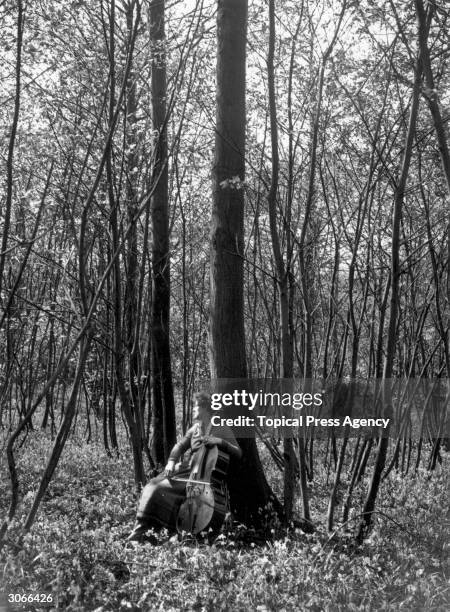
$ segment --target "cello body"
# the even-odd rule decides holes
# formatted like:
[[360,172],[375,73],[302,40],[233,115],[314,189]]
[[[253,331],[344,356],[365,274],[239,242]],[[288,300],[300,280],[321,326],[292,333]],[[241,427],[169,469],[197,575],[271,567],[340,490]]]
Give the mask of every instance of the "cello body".
[[229,464],[229,455],[223,452],[216,446],[208,448],[204,445],[197,451],[186,486],[186,498],[179,508],[177,519],[177,529],[179,533],[187,532],[193,535],[197,535],[204,531],[208,531],[213,534],[217,533],[222,525],[228,508],[228,493],[225,480]]

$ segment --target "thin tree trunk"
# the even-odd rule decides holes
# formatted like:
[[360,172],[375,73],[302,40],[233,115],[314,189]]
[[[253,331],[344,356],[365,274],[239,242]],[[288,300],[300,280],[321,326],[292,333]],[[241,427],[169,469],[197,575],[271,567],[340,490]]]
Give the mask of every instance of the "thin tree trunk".
[[50,482],[56,468],[70,432],[72,423],[76,410],[78,397],[83,376],[87,357],[89,353],[91,341],[91,337],[89,334],[80,342],[79,353],[79,357],[75,377],[69,399],[66,408],[63,420],[55,440],[52,451],[45,470],[40,482],[38,490],[36,494],[24,525],[24,532],[28,532],[32,526],[41,502]]
[[24,8],[22,0],[17,0],[17,26],[16,49],[15,88],[15,97],[13,118],[9,140],[6,167],[7,174],[6,179],[6,195],[0,257],[0,296],[3,288],[3,277],[5,265],[11,218],[11,212],[13,196],[13,168],[15,144],[20,110],[21,90],[22,48],[24,24]]
[[[382,392],[384,413],[388,417],[392,417],[391,379],[393,371],[396,343],[396,334],[399,305],[399,285],[401,269],[400,260],[400,225],[406,185],[411,159],[418,112],[422,69],[420,55],[416,64],[414,86],[412,96],[408,127],[406,137],[401,171],[394,198],[392,228],[391,253],[391,289],[388,334],[383,375],[383,387]],[[370,528],[382,474],[385,465],[389,441],[389,424],[379,441],[372,475],[363,509],[362,520],[358,528],[356,536],[357,541],[361,543]]]
[[[293,341],[290,333],[289,296],[289,279],[281,250],[277,224],[277,197],[279,173],[278,131],[275,92],[274,54],[275,48],[275,0],[269,0],[269,47],[267,63],[271,140],[272,173],[268,201],[271,239],[276,269],[279,292],[281,337],[281,375],[283,379],[291,379],[293,375]],[[285,519],[287,523],[291,522],[294,497],[294,482],[295,460],[292,438],[286,435],[283,440],[284,472],[284,505]],[[307,488],[302,492],[305,520],[310,520],[308,503]],[[300,458],[301,463],[300,470],[304,469],[305,461],[304,451]],[[301,479],[301,484],[306,484],[306,479]]]

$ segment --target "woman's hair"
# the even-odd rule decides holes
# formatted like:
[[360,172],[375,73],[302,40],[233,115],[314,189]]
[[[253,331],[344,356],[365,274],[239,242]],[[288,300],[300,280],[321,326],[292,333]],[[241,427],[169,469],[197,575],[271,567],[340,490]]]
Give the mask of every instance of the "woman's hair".
[[194,399],[198,404],[198,405],[207,409],[211,412],[212,412],[211,403],[211,395],[206,391],[199,391],[194,395]]

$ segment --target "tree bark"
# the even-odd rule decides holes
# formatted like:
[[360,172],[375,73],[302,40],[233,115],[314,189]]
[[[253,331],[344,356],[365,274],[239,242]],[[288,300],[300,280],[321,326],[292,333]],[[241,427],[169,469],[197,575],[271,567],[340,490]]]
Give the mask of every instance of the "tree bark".
[[156,183],[151,203],[151,217],[153,234],[152,255],[153,286],[152,314],[153,408],[153,438],[152,449],[155,461],[161,464],[165,463],[176,440],[175,407],[174,403],[169,332],[170,328],[170,259],[169,226],[168,163],[167,138],[165,25],[165,1],[153,0],[150,6],[150,32],[153,56],[152,69],[152,100],[153,126],[156,136],[154,159],[153,179]]
[[[247,375],[245,345],[243,283],[244,213],[245,143],[245,126],[246,122],[245,103],[247,0],[219,0],[217,15],[217,73],[215,158],[213,174],[213,198],[210,253],[210,359],[211,379],[219,381],[225,379],[244,379]],[[266,481],[254,439],[240,439],[239,443],[243,451],[243,458],[238,469],[232,470],[229,478],[232,509],[237,519],[248,524],[258,524],[261,517],[261,510],[271,501],[279,507]]]

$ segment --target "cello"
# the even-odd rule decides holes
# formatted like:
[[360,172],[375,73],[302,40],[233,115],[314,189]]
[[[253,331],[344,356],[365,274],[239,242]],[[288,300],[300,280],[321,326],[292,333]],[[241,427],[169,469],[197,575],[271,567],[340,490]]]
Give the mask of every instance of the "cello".
[[176,523],[178,533],[187,532],[193,535],[197,535],[208,530],[212,535],[217,534],[224,521],[228,508],[228,492],[225,482],[229,464],[229,455],[219,449],[217,445],[208,448],[204,442],[195,454],[188,479],[186,479],[186,500],[180,505]]

